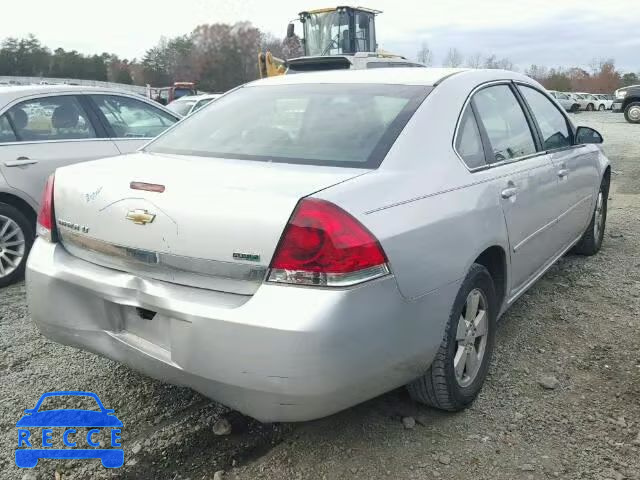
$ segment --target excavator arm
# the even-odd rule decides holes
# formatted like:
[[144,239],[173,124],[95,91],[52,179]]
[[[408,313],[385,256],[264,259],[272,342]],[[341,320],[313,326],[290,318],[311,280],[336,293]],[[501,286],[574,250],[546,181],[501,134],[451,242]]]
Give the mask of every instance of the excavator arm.
[[285,60],[283,60],[273,56],[270,51],[260,52],[258,56],[258,67],[260,78],[264,78],[273,76],[284,75],[287,69]]

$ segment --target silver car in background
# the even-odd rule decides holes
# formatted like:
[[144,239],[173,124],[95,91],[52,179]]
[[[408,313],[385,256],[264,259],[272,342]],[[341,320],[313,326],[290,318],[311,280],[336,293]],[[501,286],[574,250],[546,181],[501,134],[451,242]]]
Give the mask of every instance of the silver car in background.
[[183,117],[189,115],[202,108],[212,101],[221,96],[221,94],[202,94],[200,95],[193,95],[180,97],[167,105],[167,109]]
[[581,109],[580,103],[572,98],[572,97],[565,93],[552,90],[549,90],[548,93],[568,112],[576,112]]
[[157,104],[142,97],[117,90],[60,85],[0,87],[0,288],[21,278],[29,251],[35,237],[35,222],[41,196],[47,177],[59,167],[85,161],[132,152],[178,121],[179,117]]
[[563,109],[532,79],[510,71],[397,68],[279,76],[251,83],[226,95],[181,122],[134,155],[60,168],[47,184],[38,221],[38,237],[27,263],[27,291],[30,313],[41,332],[53,340],[101,354],[163,380],[189,386],[248,415],[267,421],[301,421],[325,416],[405,384],[415,400],[448,411],[462,410],[474,400],[486,378],[499,316],[569,249],[589,256],[600,250],[605,226],[611,166],[598,145],[603,138],[593,129],[573,126]]

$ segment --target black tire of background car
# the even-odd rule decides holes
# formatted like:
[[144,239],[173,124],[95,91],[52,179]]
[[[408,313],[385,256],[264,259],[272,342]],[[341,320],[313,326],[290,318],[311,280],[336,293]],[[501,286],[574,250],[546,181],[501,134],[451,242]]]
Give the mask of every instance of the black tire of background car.
[[635,120],[631,119],[628,112],[629,112],[631,108],[635,106],[640,108],[640,103],[639,101],[635,101],[630,103],[626,106],[626,107],[624,111],[625,118],[627,122],[631,123],[638,124],[640,123],[640,120]]
[[13,206],[5,203],[0,203],[0,215],[6,216],[16,222],[23,232],[25,239],[25,252],[20,264],[16,270],[7,276],[0,279],[0,287],[6,286],[21,280],[24,276],[24,274],[27,258],[35,238],[34,227],[29,219],[19,210]]
[[599,111],[604,111],[605,109],[605,105],[603,104],[601,104],[598,108]]
[[[494,348],[498,308],[499,308],[493,280],[487,269],[483,265],[473,264],[461,286],[455,300],[446,328],[443,340],[433,362],[425,374],[407,385],[410,396],[416,401],[446,411],[459,411],[465,409],[474,401],[481,389],[486,377]],[[456,329],[468,295],[474,289],[480,289],[484,294],[487,300],[488,318],[488,335],[485,354],[479,371],[473,383],[467,387],[462,387],[458,384],[454,369],[454,359],[457,348],[456,335]]]
[[603,196],[603,221],[598,238],[597,239],[594,233],[594,226],[596,219],[596,207],[595,207],[588,227],[578,243],[574,247],[574,252],[580,255],[591,256],[596,254],[600,249],[603,242],[607,216],[607,208],[609,188],[609,180],[606,176],[601,183],[599,193],[602,192]]
[[593,111],[595,109],[594,105],[590,103],[589,105],[588,103],[586,110],[589,111]]

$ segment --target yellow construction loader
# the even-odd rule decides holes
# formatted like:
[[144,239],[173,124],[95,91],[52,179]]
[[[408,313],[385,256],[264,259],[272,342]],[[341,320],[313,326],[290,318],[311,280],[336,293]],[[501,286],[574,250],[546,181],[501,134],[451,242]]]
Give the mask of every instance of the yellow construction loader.
[[[299,12],[299,19],[303,29],[302,47],[303,56],[286,60],[275,57],[268,51],[259,53],[258,65],[261,78],[271,76],[321,70],[378,68],[385,67],[423,67],[423,65],[409,61],[404,57],[379,50],[376,39],[375,18],[381,11],[361,7],[339,6],[338,7]],[[295,37],[295,26],[290,22],[287,29],[287,40]]]

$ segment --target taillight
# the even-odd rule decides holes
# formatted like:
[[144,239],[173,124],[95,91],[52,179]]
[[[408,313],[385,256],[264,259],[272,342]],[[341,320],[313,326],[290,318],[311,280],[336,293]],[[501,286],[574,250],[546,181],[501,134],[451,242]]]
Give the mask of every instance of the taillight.
[[332,203],[317,199],[304,199],[300,203],[286,227],[272,260],[268,280],[274,282],[304,285],[327,286],[348,286],[389,274],[386,256],[378,241],[371,232],[352,216]]
[[54,176],[53,174],[48,177],[44,190],[37,219],[36,233],[40,237],[50,242],[55,241],[55,224],[53,199],[54,191]]

